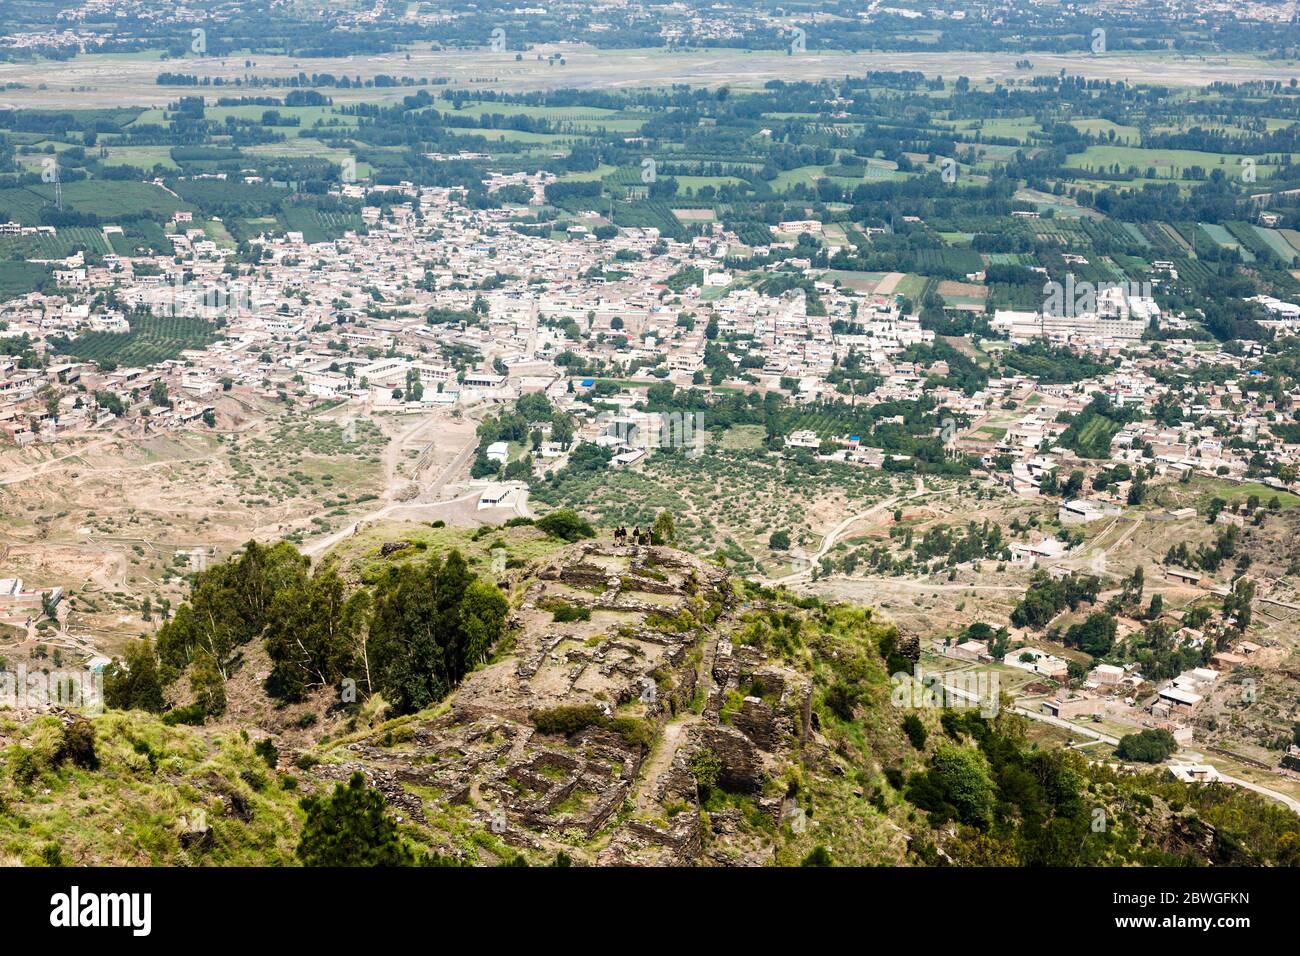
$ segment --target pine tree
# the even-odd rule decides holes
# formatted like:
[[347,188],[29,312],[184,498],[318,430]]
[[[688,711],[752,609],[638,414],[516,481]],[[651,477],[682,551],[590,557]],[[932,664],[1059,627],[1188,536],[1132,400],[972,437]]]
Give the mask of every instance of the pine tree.
[[332,794],[325,797],[309,796],[299,803],[307,815],[296,852],[298,859],[306,866],[351,867],[386,866],[411,866],[416,862],[414,854],[399,838],[396,823],[388,816],[383,795],[368,786],[362,773],[358,771],[353,774],[347,785],[337,784]]

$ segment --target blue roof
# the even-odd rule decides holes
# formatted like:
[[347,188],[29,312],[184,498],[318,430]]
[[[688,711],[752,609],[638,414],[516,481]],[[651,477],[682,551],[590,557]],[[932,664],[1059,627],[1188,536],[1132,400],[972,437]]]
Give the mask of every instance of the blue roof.
[[585,379],[580,382],[581,387],[591,387],[595,384],[593,379]]

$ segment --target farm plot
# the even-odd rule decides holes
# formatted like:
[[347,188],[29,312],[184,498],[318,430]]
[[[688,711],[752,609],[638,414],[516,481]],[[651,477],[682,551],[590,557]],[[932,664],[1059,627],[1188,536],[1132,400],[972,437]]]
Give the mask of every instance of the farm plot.
[[1253,225],[1254,231],[1267,246],[1285,263],[1292,263],[1296,256],[1296,251],[1280,232],[1275,230]]
[[109,362],[122,366],[148,366],[176,357],[184,350],[202,348],[219,339],[212,325],[205,320],[181,317],[147,317],[132,318],[130,333],[91,332],[81,335],[61,347],[63,353],[85,361],[93,361],[102,365]]

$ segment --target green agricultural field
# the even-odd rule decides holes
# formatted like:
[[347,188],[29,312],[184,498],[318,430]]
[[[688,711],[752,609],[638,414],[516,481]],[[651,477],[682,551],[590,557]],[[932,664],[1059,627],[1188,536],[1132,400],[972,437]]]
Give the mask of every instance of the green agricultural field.
[[592,170],[569,172],[557,178],[562,182],[586,182],[600,180],[619,172],[619,167],[608,165],[601,165]]
[[0,259],[52,260],[66,258],[81,250],[101,254],[113,251],[101,230],[94,227],[59,227],[54,236],[43,234],[36,236],[0,237]]
[[805,166],[781,172],[771,181],[770,185],[773,191],[778,193],[786,191],[795,184],[801,184],[811,187],[815,186],[816,181],[824,176],[823,166]]
[[106,166],[130,166],[150,172],[156,165],[172,171],[180,168],[171,157],[171,148],[162,146],[106,146],[107,155],[100,160]]
[[894,288],[894,293],[917,302],[929,281],[926,276],[914,274],[907,274]]
[[88,332],[66,343],[59,351],[78,359],[99,363],[112,362],[121,367],[146,366],[174,358],[184,350],[203,348],[220,338],[209,322],[197,318],[148,316],[132,318],[130,333]]
[[[305,136],[278,143],[266,144],[248,147],[246,152],[254,156],[283,157],[299,158],[310,157],[327,160],[340,165],[344,160],[354,158],[352,151],[343,148],[328,145],[317,139]],[[358,163],[358,176],[366,175],[368,171],[362,169],[362,164]]]
[[700,189],[708,186],[716,189],[724,185],[740,185],[745,181],[733,176],[709,176],[675,175],[671,177],[678,183],[679,194],[685,194],[689,190],[697,194]]
[[1267,505],[1273,497],[1277,497],[1282,508],[1287,509],[1300,505],[1300,497],[1256,482],[1241,483],[1198,476],[1192,479],[1192,484],[1198,509],[1205,512],[1213,498],[1218,497],[1227,502],[1229,506],[1245,502],[1252,496],[1256,496],[1263,505]]
[[1113,133],[1118,145],[1125,145],[1138,142],[1140,137],[1140,130],[1134,126],[1116,124],[1109,120],[1098,118],[1071,120],[1070,125],[1082,132],[1094,135],[1108,136]]
[[1217,244],[1225,248],[1243,251],[1241,246],[1222,225],[1205,223],[1200,223],[1200,228]]
[[[1148,149],[1139,147],[1100,145],[1090,147],[1082,153],[1071,154],[1067,160],[1070,165],[1093,171],[1112,168],[1117,165],[1121,171],[1134,167],[1141,174],[1154,167],[1157,178],[1179,178],[1186,170],[1197,166],[1208,174],[1217,168],[1230,177],[1235,177],[1240,173],[1243,156],[1238,154],[1222,154],[1192,150],[1170,149]],[[1273,173],[1271,168],[1260,157],[1256,167],[1257,178],[1266,179]]]
[[1030,133],[1041,132],[1041,127],[1034,117],[961,120],[954,124],[954,128],[966,138],[972,138],[974,133],[979,132],[984,138],[1011,139],[1024,143],[1029,141]]
[[[353,127],[357,125],[357,117],[342,113],[332,106],[283,106],[238,105],[234,106],[210,106],[205,111],[205,118],[219,124],[224,124],[228,118],[246,121],[259,120],[268,112],[278,113],[283,119],[297,119],[299,126],[277,126],[272,128],[291,137],[310,130],[318,124],[334,126]],[[131,126],[159,125],[171,126],[174,112],[163,109],[150,109],[143,112]]]
[[293,205],[285,207],[277,216],[277,220],[285,231],[302,231],[305,242],[312,243],[329,241],[343,236],[346,232],[359,230],[363,224],[360,215],[322,210],[313,207]]
[[8,221],[16,221],[26,225],[36,225],[41,223],[40,215],[43,208],[52,204],[51,200],[27,187],[0,188],[0,219]]
[[[565,107],[527,106],[489,102],[465,104],[462,108],[449,111],[457,115],[466,115],[478,118],[485,116],[514,117],[526,117],[533,120],[543,120],[552,124],[552,129],[559,132],[596,132],[602,129],[618,133],[636,133],[649,118],[649,114],[640,114],[597,107]],[[446,106],[440,103],[436,108],[446,111]]]
[[1260,238],[1283,262],[1290,263],[1296,258],[1296,251],[1281,233],[1276,230],[1255,226],[1254,229]]
[[[113,221],[150,217],[169,218],[175,211],[190,208],[164,189],[150,182],[85,180],[63,184],[62,196],[65,209],[96,216],[104,220]],[[40,199],[52,206],[54,199],[54,187],[50,185],[26,187]],[[4,197],[0,196],[0,208],[4,208]]]
[[0,261],[0,301],[22,296],[42,288],[47,283],[51,281],[51,268],[43,264],[18,261]]

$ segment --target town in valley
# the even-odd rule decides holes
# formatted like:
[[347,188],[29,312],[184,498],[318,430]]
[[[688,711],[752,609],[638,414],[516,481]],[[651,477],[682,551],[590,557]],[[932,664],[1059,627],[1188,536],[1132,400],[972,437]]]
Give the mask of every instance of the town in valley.
[[[154,0],[0,3],[0,524],[0,861],[13,865],[1300,865],[1300,23],[1296,4],[1013,0],[548,5],[233,0],[182,8]],[[351,819],[366,800],[382,826]]]

